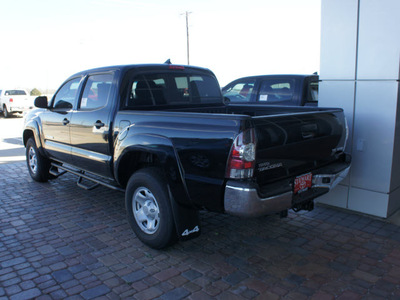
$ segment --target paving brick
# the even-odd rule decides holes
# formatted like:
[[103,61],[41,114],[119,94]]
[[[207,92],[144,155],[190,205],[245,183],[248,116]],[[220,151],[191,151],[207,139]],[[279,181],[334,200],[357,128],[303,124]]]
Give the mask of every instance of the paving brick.
[[37,285],[37,287],[41,289],[42,290],[44,290],[55,286],[56,284],[57,286],[57,282],[54,280],[50,280],[46,281]]
[[163,294],[162,291],[154,287],[151,287],[147,289],[140,292],[136,294],[135,293],[135,297],[139,299],[146,300],[153,299],[162,295]]
[[176,287],[167,281],[163,282],[160,282],[152,286],[154,286],[154,287],[159,289],[164,293],[165,293],[172,290]]
[[73,274],[79,273],[86,270],[87,269],[85,265],[83,265],[79,264],[79,265],[72,266],[67,269]]
[[1,276],[0,277],[0,282],[3,282],[13,278],[17,277],[17,273],[15,272],[10,272],[5,274]]
[[54,271],[63,269],[67,268],[67,265],[63,262],[60,262],[53,264],[49,266],[51,270],[52,269]]
[[33,289],[26,290],[11,296],[10,299],[13,300],[17,300],[32,299],[39,296],[41,294],[40,290],[36,288],[31,288]]
[[378,281],[379,279],[379,277],[374,275],[367,272],[365,272],[360,270],[356,270],[353,272],[353,276],[364,280],[368,282],[372,282],[373,283]]
[[178,270],[174,268],[168,268],[154,275],[154,277],[161,281],[168,280],[168,279],[177,275],[180,273],[179,270]]
[[214,299],[214,298],[207,294],[203,291],[198,291],[200,292],[196,292],[192,294],[188,297],[188,299],[193,300],[210,300]]
[[12,286],[17,284],[22,281],[21,280],[19,277],[16,277],[9,279],[2,282],[2,286],[5,287],[7,287]]
[[59,289],[50,293],[52,299],[65,299],[67,296],[66,292],[63,290]]
[[285,278],[285,280],[287,280],[289,282],[293,283],[297,285],[300,285],[307,279],[303,277],[295,274],[291,274],[291,275]]
[[67,288],[66,291],[67,295],[71,295],[70,296],[79,294],[85,290],[84,286],[82,285],[78,285],[70,288]]
[[232,285],[236,285],[240,283],[242,281],[249,277],[248,275],[240,271],[238,271],[225,277],[224,280],[228,283]]
[[132,283],[143,279],[147,277],[148,275],[147,273],[141,270],[135,272],[133,272],[124,276],[122,276],[122,279],[128,283]]
[[72,273],[69,271],[65,269],[63,270],[59,270],[52,273],[52,275],[54,278],[58,283],[62,283],[66,281],[71,280],[73,277]]
[[187,290],[193,293],[194,292],[201,290],[201,287],[200,286],[195,284],[191,282],[185,283],[183,287]]
[[20,287],[24,290],[28,290],[35,287],[36,286],[34,282],[30,280],[26,281],[24,281],[19,284]]
[[190,292],[184,288],[176,288],[162,295],[160,298],[164,300],[178,300],[186,298],[189,294],[190,296]]
[[16,294],[21,292],[23,290],[17,285],[12,285],[8,287],[6,287],[4,288],[6,293],[8,296],[12,296]]
[[352,299],[356,300],[361,299],[361,297],[362,295],[355,293],[351,291],[346,291],[344,292],[340,295],[337,297],[337,299],[342,300],[354,300]]
[[23,257],[18,257],[16,258],[1,262],[0,264],[2,268],[5,268],[17,265],[25,262],[27,260]]
[[207,285],[209,286],[204,287],[204,291],[209,295],[214,297],[221,293],[221,290],[218,288],[212,285]]
[[322,292],[319,291],[317,292],[312,296],[311,300],[334,300],[336,296],[332,295]]
[[183,276],[189,280],[193,280],[197,278],[202,276],[202,273],[199,272],[194,270],[189,270],[187,271],[182,273],[182,277]]
[[68,289],[75,286],[80,284],[79,280],[73,279],[62,283],[61,286],[64,290],[67,289]]
[[93,299],[99,297],[108,293],[111,291],[110,288],[105,285],[101,285],[92,288],[81,293],[81,296],[85,299]]

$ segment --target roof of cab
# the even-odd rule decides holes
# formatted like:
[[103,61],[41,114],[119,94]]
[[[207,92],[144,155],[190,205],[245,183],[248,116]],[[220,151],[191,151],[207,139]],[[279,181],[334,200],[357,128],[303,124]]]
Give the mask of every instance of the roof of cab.
[[85,70],[74,74],[70,77],[84,76],[88,74],[95,73],[113,71],[119,70],[123,73],[129,70],[135,69],[140,70],[183,70],[188,69],[204,71],[213,73],[209,69],[200,67],[183,65],[167,64],[130,64],[128,65],[119,65],[102,67]]

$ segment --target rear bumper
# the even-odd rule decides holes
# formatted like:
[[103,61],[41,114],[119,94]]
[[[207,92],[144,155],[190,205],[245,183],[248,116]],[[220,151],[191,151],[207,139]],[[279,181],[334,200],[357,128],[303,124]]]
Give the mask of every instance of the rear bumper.
[[22,112],[27,111],[33,107],[17,106],[10,106],[8,108],[10,113],[11,112]]
[[[297,200],[298,202],[299,195],[294,195],[292,186],[289,187],[290,191],[281,192],[265,198],[261,197],[258,192],[257,187],[253,184],[246,182],[242,182],[231,180],[227,182],[225,189],[224,204],[225,212],[232,215],[247,217],[255,217],[280,212],[284,210],[292,208]],[[320,173],[317,171],[315,175],[313,171],[312,188],[306,197],[301,197],[303,202],[311,201],[312,199],[327,192],[333,188],[347,176],[350,167],[348,164],[345,168],[333,173]]]

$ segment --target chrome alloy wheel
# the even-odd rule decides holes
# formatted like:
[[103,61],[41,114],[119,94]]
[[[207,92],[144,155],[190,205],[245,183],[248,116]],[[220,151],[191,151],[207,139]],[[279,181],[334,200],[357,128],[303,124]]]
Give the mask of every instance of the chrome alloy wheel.
[[159,227],[160,222],[159,213],[159,207],[157,201],[152,192],[148,189],[144,187],[140,187],[136,189],[132,198],[132,206],[133,214],[137,223],[142,231],[147,234],[154,234]]
[[38,167],[37,160],[37,155],[35,150],[31,147],[29,150],[28,160],[30,169],[33,174],[36,174],[37,172]]

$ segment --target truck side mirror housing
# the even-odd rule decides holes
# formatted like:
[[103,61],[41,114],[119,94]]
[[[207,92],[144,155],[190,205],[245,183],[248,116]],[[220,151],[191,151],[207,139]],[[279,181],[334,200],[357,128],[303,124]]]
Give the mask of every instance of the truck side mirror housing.
[[48,106],[48,101],[47,96],[40,96],[36,98],[34,102],[35,107],[42,108],[47,108]]

